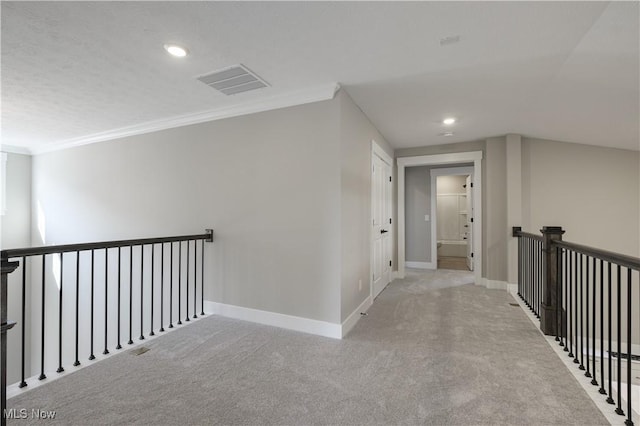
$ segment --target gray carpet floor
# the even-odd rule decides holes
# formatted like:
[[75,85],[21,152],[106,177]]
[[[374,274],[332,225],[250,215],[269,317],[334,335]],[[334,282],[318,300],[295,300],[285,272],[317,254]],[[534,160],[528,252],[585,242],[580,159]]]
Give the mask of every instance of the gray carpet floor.
[[601,414],[519,307],[509,305],[514,300],[504,291],[474,286],[471,273],[458,271],[433,271],[425,273],[410,272],[404,280],[396,280],[386,288],[349,335],[341,341],[213,316],[208,317],[146,344],[150,351],[135,357],[130,350],[8,400],[8,408],[56,410],[55,421],[10,420],[8,424],[165,424],[292,425],[487,424],[608,424]]

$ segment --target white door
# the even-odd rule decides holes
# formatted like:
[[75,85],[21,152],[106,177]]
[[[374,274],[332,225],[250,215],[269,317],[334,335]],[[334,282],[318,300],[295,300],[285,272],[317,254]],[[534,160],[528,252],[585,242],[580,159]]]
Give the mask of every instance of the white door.
[[468,268],[472,271],[474,270],[473,257],[473,189],[473,185],[471,175],[466,177],[466,210],[467,214],[466,217],[467,219],[465,236],[467,241],[467,257],[466,261]]
[[390,282],[392,263],[391,257],[392,253],[392,244],[391,231],[392,223],[391,214],[392,210],[391,199],[392,193],[391,170],[391,165],[378,156],[374,154],[372,168],[372,252],[373,250],[372,259],[372,296],[375,298],[386,286]]

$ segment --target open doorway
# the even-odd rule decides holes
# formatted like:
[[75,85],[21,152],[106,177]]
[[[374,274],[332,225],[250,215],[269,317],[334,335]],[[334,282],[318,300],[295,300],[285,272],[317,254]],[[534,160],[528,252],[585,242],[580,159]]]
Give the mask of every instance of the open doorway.
[[[458,175],[469,176],[469,187],[473,192],[468,196],[465,189],[465,201],[471,203],[466,209],[470,224],[466,242],[466,247],[468,251],[469,269],[473,271],[476,284],[483,284],[482,273],[482,212],[481,200],[482,152],[468,152],[397,158],[398,172],[398,277],[405,277],[405,268],[437,269],[438,257],[436,183],[436,178],[430,180],[429,189],[421,190],[412,189],[410,180],[425,182],[420,173],[430,178],[430,173],[445,175]],[[421,259],[406,257],[407,251],[412,251],[417,245],[423,250]],[[423,211],[414,209],[414,201],[421,198],[430,200]],[[427,237],[416,239],[416,232],[408,232],[407,225],[416,229],[423,230]],[[409,186],[405,189],[405,180]]]
[[461,167],[462,168],[431,169],[431,177],[433,192],[432,200],[435,201],[435,207],[431,210],[436,213],[433,219],[436,237],[437,269],[461,270],[472,271],[474,266],[473,251],[473,168]]

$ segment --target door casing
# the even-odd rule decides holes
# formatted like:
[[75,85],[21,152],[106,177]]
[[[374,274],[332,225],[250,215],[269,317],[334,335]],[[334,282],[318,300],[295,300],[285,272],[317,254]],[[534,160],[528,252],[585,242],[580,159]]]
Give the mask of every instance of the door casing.
[[[476,224],[473,244],[474,248],[474,275],[476,284],[483,284],[482,273],[482,261],[483,257],[482,246],[483,237],[482,232],[482,151],[472,151],[467,152],[417,156],[397,158],[397,186],[398,190],[397,219],[397,227],[398,277],[404,278],[405,272],[405,168],[426,165],[451,165],[469,163],[473,163],[474,197],[474,223]],[[436,257],[437,255],[437,241],[436,243]]]
[[[375,261],[373,225],[374,218],[375,200],[375,186],[373,180],[371,182],[371,212],[369,225],[370,227],[370,292],[372,301],[383,288],[392,280],[393,272],[393,268],[390,266],[383,283],[382,282],[380,288],[374,287],[374,265]],[[389,176],[392,176],[393,162],[392,158],[372,139],[371,146],[371,170],[373,178],[373,169],[376,157],[386,164],[389,168]],[[393,251],[392,247],[394,239],[393,227],[393,223],[384,224],[387,231],[387,243],[389,247],[383,247],[383,255],[388,250],[389,261],[391,261],[393,256]],[[393,211],[392,200],[392,194],[393,184],[384,182],[388,187],[388,197],[385,201],[388,205],[386,208],[390,219]],[[388,262],[385,258],[382,262]]]

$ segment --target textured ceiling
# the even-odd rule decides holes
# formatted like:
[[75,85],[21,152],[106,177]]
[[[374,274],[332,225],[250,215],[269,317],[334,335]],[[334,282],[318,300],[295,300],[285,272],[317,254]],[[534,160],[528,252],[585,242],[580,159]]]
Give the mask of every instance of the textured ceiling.
[[[2,2],[2,143],[30,148],[36,152],[124,128],[209,111],[237,108],[339,82],[393,146],[399,148],[478,139],[508,133],[612,147],[639,150],[639,3],[633,2],[233,2]],[[208,88],[194,77],[241,62],[270,83],[271,87],[228,97]],[[161,46],[169,41],[187,45],[192,54],[182,61],[167,55]],[[437,136],[445,130],[439,122],[446,114],[460,117],[451,137]],[[459,34],[460,43],[440,47],[439,39]]]

